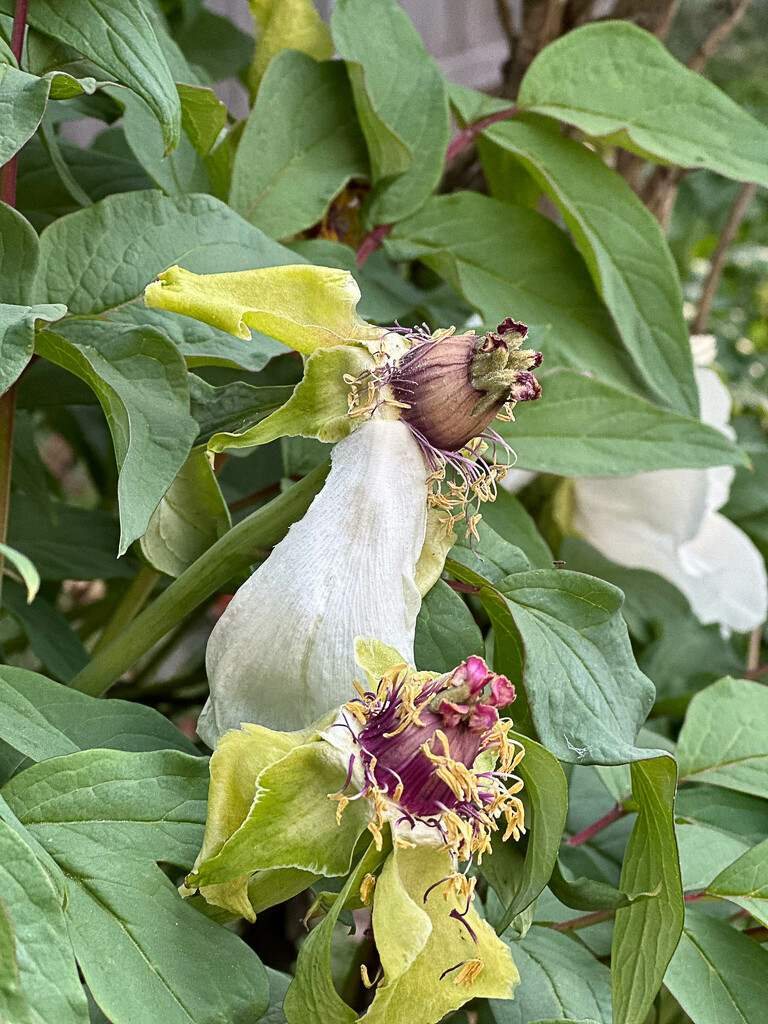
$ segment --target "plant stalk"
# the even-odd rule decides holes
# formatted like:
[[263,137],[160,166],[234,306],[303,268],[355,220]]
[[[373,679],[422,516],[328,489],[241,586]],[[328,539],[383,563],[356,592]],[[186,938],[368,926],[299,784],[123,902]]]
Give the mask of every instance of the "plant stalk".
[[240,522],[214,544],[183,573],[141,613],[73,679],[70,685],[75,689],[94,696],[102,695],[145,653],[172,628],[235,575],[251,563],[253,548],[274,546],[285,535],[290,525],[302,516],[324,483],[329,467],[328,462],[318,467],[287,491]]
[[626,814],[627,810],[622,803],[617,803],[607,814],[570,838],[566,841],[566,845],[573,848],[585,843],[614,822],[618,820]]
[[125,629],[141,610],[155,585],[160,578],[160,574],[147,566],[143,566],[118,605],[93,649],[94,656],[105,648]]

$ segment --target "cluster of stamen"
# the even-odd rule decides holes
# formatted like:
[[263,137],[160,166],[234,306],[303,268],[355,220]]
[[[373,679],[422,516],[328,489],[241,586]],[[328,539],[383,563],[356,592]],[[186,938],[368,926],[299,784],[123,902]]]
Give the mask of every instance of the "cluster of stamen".
[[[481,658],[473,657],[451,673],[439,677],[400,666],[389,671],[372,691],[358,687],[359,697],[345,705],[338,727],[347,728],[354,739],[346,783],[341,792],[331,795],[338,802],[337,820],[351,800],[367,797],[374,807],[369,828],[378,847],[381,843],[384,824],[390,822],[396,846],[412,846],[419,837],[417,825],[426,826],[451,854],[453,873],[446,879],[447,887],[471,898],[475,881],[459,870],[459,862],[481,861],[502,819],[506,825],[503,840],[524,832],[524,810],[518,794],[523,782],[513,774],[525,750],[509,736],[512,720],[499,718],[498,709],[514,700],[514,689],[504,677],[490,672]],[[491,750],[499,762],[495,769],[478,766],[478,759]],[[356,765],[362,772],[362,787],[356,795],[349,793]]]

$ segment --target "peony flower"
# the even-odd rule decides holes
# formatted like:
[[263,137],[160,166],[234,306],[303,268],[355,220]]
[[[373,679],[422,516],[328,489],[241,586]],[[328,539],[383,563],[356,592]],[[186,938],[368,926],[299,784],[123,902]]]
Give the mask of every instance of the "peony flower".
[[[496,843],[518,838],[525,831],[520,779],[514,773],[525,751],[498,710],[514,700],[514,687],[475,656],[445,675],[413,671],[394,651],[373,640],[357,640],[355,651],[368,676],[368,686],[355,684],[360,695],[302,733],[278,733],[250,724],[224,734],[212,759],[208,816],[203,847],[181,892],[189,896],[197,887],[208,902],[249,918],[303,889],[319,876],[349,875],[341,893],[320,895],[306,918],[324,917],[301,950],[295,980],[285,1002],[287,1019],[300,1019],[313,978],[313,940],[332,930],[342,907],[371,907],[370,934],[377,947],[380,971],[371,979],[362,967],[363,983],[377,990],[366,1016],[374,1022],[407,1019],[417,1024],[433,1024],[472,997],[511,998],[519,978],[508,948],[474,909],[475,879],[467,869]],[[361,837],[370,832],[367,851]]]
[[[685,595],[702,624],[718,623],[727,630],[747,631],[765,622],[768,606],[765,562],[747,535],[717,510],[726,503],[735,469],[726,466],[703,469],[665,469],[623,477],[573,479],[572,527],[605,556],[620,565],[649,570],[667,579]],[[714,338],[697,335],[691,339],[700,399],[701,420],[732,438],[736,435],[730,426],[731,400],[728,390],[708,364],[715,358]],[[511,490],[521,489],[531,478],[515,471],[503,484]]]
[[354,636],[373,635],[396,648],[412,665],[415,628],[421,597],[440,575],[455,524],[465,519],[468,535],[477,536],[480,503],[491,498],[509,463],[509,449],[490,424],[516,403],[537,398],[541,390],[532,372],[540,363],[542,354],[521,348],[528,328],[509,318],[485,336],[442,330],[373,327],[357,317],[358,286],[347,272],[300,265],[202,277],[173,267],[147,288],[146,303],[198,318],[244,338],[254,326],[308,355],[304,378],[286,405],[242,435],[219,435],[210,442],[214,446],[257,444],[289,432],[337,442],[327,482],[306,513],[233,598],[211,634],[206,659],[211,694],[197,725],[199,734],[213,748],[223,732],[251,720],[279,729],[301,729],[339,702],[355,672]]

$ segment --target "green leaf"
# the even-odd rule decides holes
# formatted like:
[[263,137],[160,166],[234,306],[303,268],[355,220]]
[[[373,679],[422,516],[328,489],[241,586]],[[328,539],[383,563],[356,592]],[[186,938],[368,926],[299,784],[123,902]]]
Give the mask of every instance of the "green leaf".
[[40,355],[82,378],[96,394],[107,418],[120,471],[118,488],[121,528],[119,556],[147,530],[152,514],[185,461],[197,433],[197,425],[190,415],[186,366],[176,347],[155,329],[113,324],[102,320],[71,320],[59,325],[56,332],[39,333],[37,344]]
[[[12,1024],[42,1024],[54,1020],[59,1024],[88,1024],[88,1010],[67,932],[67,927],[57,893],[42,866],[24,840],[6,822],[0,821],[0,889],[2,893],[0,924],[0,948],[10,938],[10,949],[4,949],[3,976],[0,986],[0,1018]],[[11,963],[5,958],[9,952],[12,957]]]
[[236,381],[217,387],[208,384],[194,374],[190,374],[189,380],[191,412],[198,425],[199,431],[195,444],[200,445],[207,444],[213,436],[221,433],[236,434],[244,432],[280,408],[290,399],[294,389],[290,386],[277,386],[255,387],[243,381]]
[[622,868],[620,888],[626,893],[649,893],[649,897],[617,910],[611,950],[611,964],[614,1024],[642,1024],[661,985],[668,965],[680,938],[684,914],[681,880],[674,826],[673,810],[677,775],[674,761],[669,756],[634,762],[631,766],[633,793],[639,812],[628,843]]
[[678,739],[677,756],[681,780],[697,780],[762,797],[768,797],[768,734],[763,727],[768,711],[768,689],[759,683],[725,678],[695,695],[690,705]]
[[143,556],[155,570],[176,578],[232,527],[228,509],[211,466],[204,452],[200,450],[194,450],[179,471],[151,517],[146,531],[140,540],[140,548]]
[[41,321],[55,321],[66,315],[66,306],[58,304],[42,304],[33,306],[0,304],[0,394],[4,393],[18,378],[29,363],[34,351],[36,322]]
[[[171,151],[178,143],[181,123],[180,103],[167,63],[142,2],[131,0],[68,0],[64,5],[52,0],[38,0],[30,6],[27,23],[42,33],[79,51],[108,76],[131,89],[145,100],[161,125],[166,150]],[[12,0],[0,0],[0,11],[13,14]]]
[[514,423],[500,423],[499,431],[518,454],[517,467],[567,475],[592,476],[629,475],[654,469],[744,464],[745,455],[725,434],[696,420],[666,411],[640,397],[610,386],[594,378],[563,369],[540,376],[543,391],[542,400],[518,407]]
[[272,968],[266,967],[270,990],[270,1003],[265,1015],[260,1019],[260,1024],[287,1024],[282,1008],[287,990],[293,979],[290,975],[285,974]]
[[[367,1015],[371,1024],[388,1024],[395,1021],[413,1020],[415,1024],[433,1024],[471,998],[511,999],[521,979],[509,950],[473,906],[467,912],[466,899],[454,891],[446,894],[438,884],[451,872],[450,858],[446,851],[422,845],[412,849],[395,849],[385,863],[373,892],[373,932],[384,975]],[[468,959],[476,957],[483,962],[483,971],[467,988],[456,983],[457,968]],[[466,914],[466,925],[477,938],[471,943],[464,924],[455,920],[455,913]]]
[[224,103],[219,99],[211,88],[177,83],[176,87],[181,104],[182,128],[200,157],[207,156],[227,123],[227,109]]
[[671,408],[698,417],[699,403],[687,327],[682,314],[682,294],[676,266],[658,221],[617,173],[609,168],[598,154],[559,133],[553,123],[543,118],[520,118],[487,128],[484,135],[496,145],[516,154],[562,212],[598,289],[612,315],[623,340],[650,389]]
[[37,267],[39,242],[35,231],[26,219],[14,209],[4,203],[0,203],[0,302],[11,304],[22,304],[28,301],[30,286]]
[[521,982],[513,1001],[490,1001],[497,1024],[525,1024],[545,1018],[557,1018],[563,1021],[584,1021],[587,1016],[603,1024],[611,1024],[611,988],[610,971],[574,938],[546,927],[534,926],[521,940],[512,942],[512,936],[505,936],[520,971]]
[[256,102],[247,121],[235,157],[229,201],[232,208],[271,237],[284,238],[310,227],[322,218],[329,204],[351,177],[367,177],[368,165],[365,143],[360,132],[344,65],[340,62],[319,63],[298,50],[285,50],[272,61],[260,85]]
[[86,749],[101,748],[138,752],[172,748],[191,754],[197,753],[193,744],[159,712],[140,704],[120,700],[89,697],[33,672],[10,666],[0,666],[0,692],[3,708],[3,717],[0,723],[0,737],[25,756],[36,762]]
[[[526,806],[526,828],[529,834],[525,858],[520,871],[510,871],[509,857],[518,852],[512,843],[495,841],[490,855],[483,858],[483,871],[505,907],[501,920],[497,924],[497,932],[504,932],[515,916],[527,908],[543,890],[552,874],[565,825],[568,802],[568,789],[565,776],[556,758],[544,747],[524,736],[512,732],[511,737],[525,747],[525,755],[516,770],[525,785],[521,794]],[[513,874],[512,887],[505,881]]]
[[474,571],[482,572],[485,578],[494,583],[513,573],[525,571],[532,568],[522,549],[506,540],[485,522],[485,506],[483,506],[483,519],[477,526],[479,540],[465,537],[465,531],[461,531],[458,538],[451,551],[451,557]]
[[683,890],[688,891],[705,890],[720,872],[739,858],[749,847],[745,841],[729,833],[695,824],[690,825],[678,824],[676,830]]
[[424,597],[417,619],[414,646],[416,667],[424,671],[449,672],[471,655],[483,656],[485,649],[482,634],[465,602],[442,580],[438,580]]
[[328,348],[321,348],[312,353],[306,363],[304,376],[285,405],[241,433],[226,432],[214,434],[207,442],[208,450],[215,452],[262,445],[283,436],[315,437],[325,442],[336,442],[348,435],[355,426],[355,421],[349,417],[348,397],[351,387],[343,380],[346,375],[357,376],[372,365],[371,357],[363,347],[355,345],[339,345]]
[[3,588],[3,604],[19,623],[26,634],[31,648],[50,674],[62,682],[68,683],[89,662],[89,656],[80,638],[66,619],[55,607],[39,596],[31,603],[25,599],[24,589],[9,580]]
[[730,834],[750,845],[758,843],[768,834],[768,803],[762,799],[719,787],[698,783],[680,789],[677,795],[675,811],[677,821],[703,824]]
[[368,212],[371,223],[378,224],[399,220],[415,212],[435,189],[442,175],[445,156],[450,137],[449,112],[443,74],[436,62],[427,52],[420,36],[396,0],[381,0],[373,7],[365,0],[341,0],[335,6],[331,24],[334,42],[339,53],[347,64],[359,121],[368,146],[374,187]]
[[142,326],[153,326],[176,344],[189,368],[204,366],[224,366],[244,369],[253,372],[261,371],[272,357],[289,351],[283,344],[258,332],[253,332],[249,340],[241,339],[209,325],[180,314],[136,304],[132,304],[109,312],[110,319]]
[[[514,207],[470,191],[432,198],[417,214],[395,225],[383,243],[393,259],[419,258],[451,284],[479,313],[485,325],[493,327],[510,314],[529,326],[531,343],[544,352],[545,367],[562,366],[594,373],[600,380],[632,390],[635,386],[629,357],[581,259],[566,236],[550,220],[530,210]],[[520,259],[510,259],[510,251],[522,254]]]
[[[546,48],[531,64],[519,90],[518,105],[574,124],[589,135],[601,137],[642,155],[686,167],[704,167],[730,178],[768,185],[768,131],[708,80],[682,66],[652,34],[624,21],[588,25],[571,32]],[[603,55],[610,53],[611,88],[606,88]]]
[[197,275],[175,266],[163,273],[144,291],[147,306],[168,309],[201,320],[246,340],[250,335],[249,326],[260,329],[302,353],[309,355],[319,348],[351,343],[380,341],[384,331],[363,321],[355,310],[361,295],[357,284],[348,272],[306,265],[264,267],[256,270],[222,274]]
[[139,753],[105,750],[89,750],[35,764],[12,779],[2,793],[30,835],[41,842],[67,876],[69,896],[66,914],[70,938],[83,975],[98,1004],[115,1024],[128,1024],[158,1016],[167,1024],[212,1024],[231,1019],[254,1024],[268,1003],[268,985],[259,961],[237,936],[185,905],[155,861],[184,865],[190,863],[201,839],[208,777],[206,760],[171,751]]
[[631,902],[630,897],[606,882],[586,876],[574,877],[572,872],[558,860],[549,881],[549,887],[554,896],[567,907],[582,911],[593,911],[601,909],[617,909]]
[[736,860],[720,872],[707,886],[708,893],[726,898],[748,911],[755,918],[768,927],[768,839],[746,851]]
[[178,143],[171,153],[166,153],[165,143],[160,127],[147,104],[137,95],[119,87],[106,90],[123,110],[123,128],[126,140],[137,160],[155,184],[170,196],[181,196],[191,193],[203,193],[211,191],[210,179],[200,156],[185,133],[181,133]]
[[0,65],[0,154],[0,165],[9,161],[36,131],[43,117],[49,97],[55,99],[66,99],[83,92],[92,93],[96,87],[96,81],[92,78],[79,80],[61,72],[51,72],[41,77],[32,75],[8,65]]
[[204,862],[189,876],[187,883],[190,887],[227,882],[266,868],[279,867],[294,867],[320,875],[332,876],[345,874],[349,870],[355,844],[371,817],[371,810],[366,800],[353,801],[336,824],[337,803],[328,797],[344,788],[347,769],[343,757],[326,742],[316,742],[295,749],[280,761],[264,770],[258,777],[258,793],[244,822],[215,856]]
[[288,1024],[315,1024],[319,1021],[329,1024],[353,1024],[358,1018],[356,1012],[341,999],[334,986],[331,971],[331,948],[335,927],[342,909],[350,896],[358,891],[366,874],[375,872],[389,853],[392,844],[388,841],[382,851],[377,851],[373,841],[353,871],[324,919],[309,935],[301,945],[295,976],[284,999],[283,1011]]
[[483,507],[483,520],[500,536],[523,551],[532,568],[551,568],[554,557],[538,530],[534,520],[517,498],[502,488],[499,488],[494,502],[488,502]]
[[694,911],[687,914],[682,938],[665,976],[665,984],[682,1008],[696,1024],[761,1024],[765,1016],[765,978],[768,974],[768,952],[757,943],[741,934],[724,922]]
[[25,554],[36,566],[43,580],[75,579],[80,580],[134,577],[137,569],[137,562],[130,555],[118,560],[119,531],[117,521],[101,512],[52,502],[50,512],[30,496],[17,492],[11,496],[8,540],[10,545]]
[[[173,263],[183,263],[186,268],[199,273],[242,270],[262,266],[302,262],[292,253],[272,241],[212,196],[193,195],[171,198],[153,190],[110,196],[92,206],[59,219],[42,233],[40,241],[40,262],[33,293],[44,301],[65,301],[72,313],[99,313],[139,298],[147,284]],[[70,252],[89,252],[88,267],[68,258]]]
[[7,563],[14,567],[20,575],[26,589],[26,604],[32,603],[38,591],[40,584],[40,576],[32,561],[25,555],[6,544],[0,542],[0,553]]
[[450,561],[447,570],[458,578],[481,588],[477,594],[491,616],[496,644],[494,663],[518,685],[522,678],[524,693],[539,740],[561,761],[580,764],[617,764],[652,755],[635,745],[635,737],[653,702],[653,684],[637,669],[620,611],[622,594],[610,584],[566,570],[535,570],[510,576],[493,589],[482,577]]

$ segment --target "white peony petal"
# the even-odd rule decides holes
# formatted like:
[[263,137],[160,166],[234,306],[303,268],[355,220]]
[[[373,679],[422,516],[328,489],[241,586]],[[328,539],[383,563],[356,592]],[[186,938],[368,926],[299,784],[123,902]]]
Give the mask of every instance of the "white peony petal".
[[699,393],[699,400],[700,418],[704,423],[717,429],[730,438],[735,439],[735,431],[729,425],[732,406],[732,399],[729,391],[715,371],[705,368],[696,367],[694,371]]
[[510,469],[500,482],[501,487],[510,493],[516,494],[524,488],[530,483],[539,475],[537,471]]
[[680,550],[681,573],[677,579],[668,577],[686,595],[695,613],[702,623],[719,623],[737,632],[744,632],[762,624],[768,615],[768,587],[764,560],[747,535],[724,516],[714,513],[706,518],[697,537]]
[[630,564],[615,554],[607,554],[608,549],[620,554],[624,543],[622,533],[640,531],[667,538],[671,549],[695,537],[709,508],[710,487],[706,471],[685,469],[655,471],[627,477],[574,479],[574,527],[610,558],[623,564]]
[[225,730],[238,727],[241,722],[257,722],[272,729],[291,730],[305,727],[325,712],[351,698],[353,680],[359,673],[354,660],[354,638],[358,635],[372,636],[397,649],[412,663],[415,622],[421,602],[413,574],[425,538],[427,489],[425,464],[415,439],[403,422],[373,421],[363,424],[335,447],[328,480],[301,521],[294,524],[266,561],[238,591],[211,634],[205,659],[212,694],[197,725],[199,734],[211,747]]

